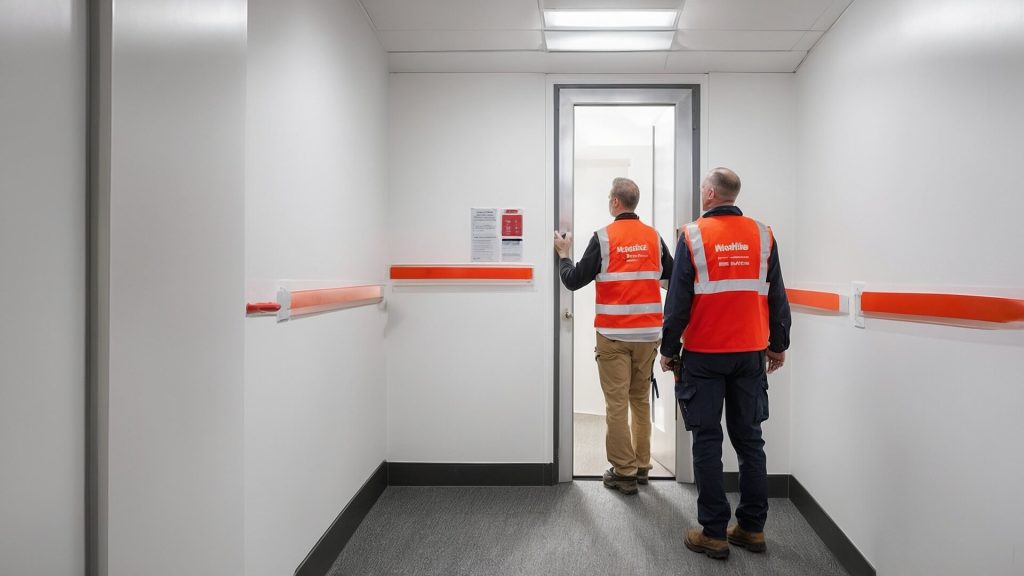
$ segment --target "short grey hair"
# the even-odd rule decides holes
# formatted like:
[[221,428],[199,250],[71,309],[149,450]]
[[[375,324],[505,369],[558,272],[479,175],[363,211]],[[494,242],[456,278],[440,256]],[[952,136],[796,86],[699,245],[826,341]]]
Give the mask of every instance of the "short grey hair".
[[623,207],[627,210],[631,211],[635,210],[639,202],[640,195],[638,186],[633,180],[622,177],[618,177],[613,180],[611,195],[619,200]]
[[722,167],[718,167],[711,170],[708,175],[708,182],[715,190],[717,195],[727,201],[735,201],[740,191],[741,183],[739,176],[733,171],[727,168]]

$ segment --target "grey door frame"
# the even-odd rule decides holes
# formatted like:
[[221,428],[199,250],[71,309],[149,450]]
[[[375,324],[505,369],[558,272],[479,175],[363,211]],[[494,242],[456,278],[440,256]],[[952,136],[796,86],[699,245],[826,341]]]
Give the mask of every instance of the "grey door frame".
[[[577,105],[616,106],[670,105],[678,108],[690,103],[690,115],[676,114],[676,143],[681,142],[687,129],[692,133],[689,157],[682,146],[676,146],[676,176],[673,181],[678,199],[680,184],[680,166],[690,165],[691,214],[699,214],[698,186],[700,163],[700,84],[554,84],[554,226],[556,230],[570,229],[572,221],[573,130],[574,126],[574,115],[565,113]],[[554,342],[553,431],[553,477],[556,482],[568,482],[573,480],[572,459],[572,397],[571,358],[566,367],[562,361],[563,310],[572,308],[572,294],[556,280],[553,285]],[[677,480],[690,481],[693,472],[681,467],[677,461]],[[557,258],[553,265],[554,278],[559,278]],[[674,228],[681,226],[678,209]],[[569,418],[564,416],[567,407]]]

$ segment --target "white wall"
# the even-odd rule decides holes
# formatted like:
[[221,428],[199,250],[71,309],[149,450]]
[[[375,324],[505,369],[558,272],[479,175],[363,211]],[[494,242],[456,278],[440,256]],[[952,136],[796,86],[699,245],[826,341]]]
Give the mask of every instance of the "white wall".
[[551,201],[546,191],[545,77],[537,74],[392,74],[391,79],[389,163],[391,167],[389,216],[391,263],[469,262],[469,211],[471,207],[522,207],[525,211],[524,262],[535,265],[533,285],[524,287],[400,287],[391,293],[387,333],[389,438],[388,460],[402,462],[551,462],[551,381],[552,288]]
[[237,575],[243,572],[243,267],[246,0],[143,0],[119,3],[105,34],[112,42],[109,86],[109,188],[102,191],[109,222],[109,248],[100,258],[100,271],[110,289],[99,311],[109,325],[109,348],[100,362],[110,370],[101,385],[106,391],[103,426],[108,440],[101,470],[102,490],[101,574],[119,575]]
[[0,575],[51,576],[80,574],[84,565],[85,295],[85,128],[85,16],[83,3],[67,0],[43,3],[14,0],[0,0],[0,155],[0,301],[5,303],[0,337]]
[[[742,189],[737,204],[745,214],[771,226],[778,244],[784,280],[791,282],[790,266],[795,250],[796,122],[795,85],[793,74],[710,74],[707,102],[709,109],[707,158],[709,167],[724,166],[735,170],[741,179]],[[769,474],[788,474],[790,470],[790,369],[785,367],[769,377],[770,418],[763,426]],[[738,471],[735,454],[727,442],[723,452],[725,470]],[[794,329],[793,340],[800,336]]]
[[[1024,209],[1017,167],[1024,156],[1024,3],[1017,0],[942,1],[926,0],[857,0],[818,45],[796,75],[799,110],[799,179],[794,280],[844,284],[857,279],[876,285],[944,290],[961,284],[1013,290],[1021,297],[1024,275],[1020,254],[1024,239],[1019,216]],[[849,319],[801,315],[794,326],[793,373],[793,473],[877,568],[879,575],[1024,574],[1024,550],[1017,535],[1024,504],[1018,487],[1024,483],[1024,464],[1018,440],[1024,436],[1020,366],[1024,331],[997,332],[869,319],[865,330],[851,328]]]
[[[387,60],[360,6],[353,0],[311,0],[300,2],[249,1],[246,227],[246,274],[250,298],[268,298],[267,287],[282,279],[322,280],[339,285],[384,282],[387,236],[384,221],[386,204]],[[365,307],[305,317],[278,325],[273,318],[249,318],[245,325],[245,564],[247,576],[291,574],[359,488],[386,457],[386,407],[383,342],[385,313],[377,307]]]

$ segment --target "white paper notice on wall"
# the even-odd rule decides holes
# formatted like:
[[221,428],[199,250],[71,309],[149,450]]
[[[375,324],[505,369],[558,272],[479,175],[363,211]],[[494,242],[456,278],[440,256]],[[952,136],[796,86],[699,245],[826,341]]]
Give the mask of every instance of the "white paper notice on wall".
[[492,208],[471,208],[471,262],[497,262],[499,258],[498,245],[498,209]]
[[523,210],[515,208],[471,208],[471,262],[521,262],[523,255]]

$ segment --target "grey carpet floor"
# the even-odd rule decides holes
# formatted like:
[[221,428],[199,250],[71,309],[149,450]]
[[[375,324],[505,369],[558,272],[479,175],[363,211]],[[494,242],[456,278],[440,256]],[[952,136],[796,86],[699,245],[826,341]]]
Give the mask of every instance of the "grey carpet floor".
[[[573,413],[573,427],[574,431],[573,474],[577,476],[601,476],[610,466],[606,456],[605,439],[607,428],[605,417],[596,415],[581,413]],[[655,478],[674,478],[673,474],[656,460],[651,460],[652,468],[650,475]]]
[[[656,481],[641,489],[640,495],[627,497],[607,489],[598,481],[578,481],[550,487],[388,487],[336,561],[329,575],[461,576],[662,575],[748,575],[825,576],[846,574],[788,499],[771,499],[767,535],[769,550],[764,554],[753,554],[734,547],[730,559],[718,562],[686,550],[682,543],[683,528],[696,525],[696,488],[671,481]],[[735,507],[736,494],[729,497]]]

